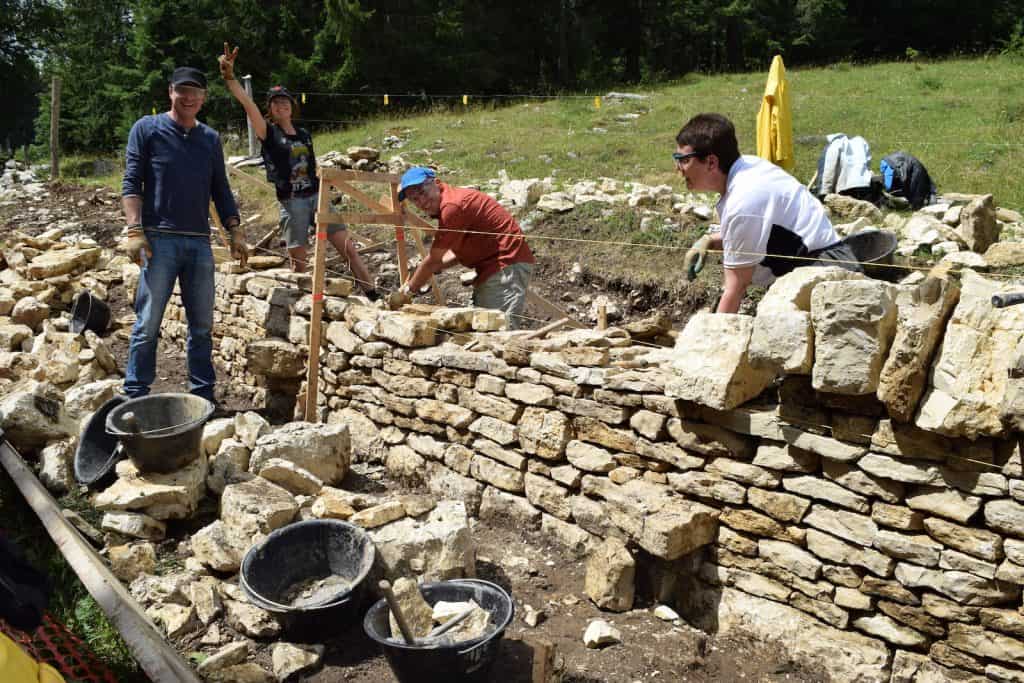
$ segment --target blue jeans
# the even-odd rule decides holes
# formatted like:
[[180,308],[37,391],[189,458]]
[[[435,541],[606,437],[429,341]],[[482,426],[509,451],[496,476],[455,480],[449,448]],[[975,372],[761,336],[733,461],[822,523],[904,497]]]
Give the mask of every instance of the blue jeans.
[[155,377],[157,346],[161,322],[176,280],[180,283],[181,296],[188,324],[187,357],[190,392],[214,401],[215,372],[212,361],[212,335],[214,300],[214,261],[208,237],[188,236],[146,231],[153,255],[142,267],[134,307],[137,318],[132,330],[124,386],[125,393],[132,398],[147,395]]

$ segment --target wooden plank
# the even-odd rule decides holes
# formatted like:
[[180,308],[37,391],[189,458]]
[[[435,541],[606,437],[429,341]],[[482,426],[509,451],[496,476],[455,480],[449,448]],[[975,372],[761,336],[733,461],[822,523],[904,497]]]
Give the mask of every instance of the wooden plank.
[[324,225],[331,224],[362,225],[384,225],[400,227],[403,223],[401,215],[397,213],[380,213],[337,212],[328,211],[317,214],[316,220]]
[[321,216],[330,215],[326,210],[329,201],[327,192],[320,191],[318,201],[313,278],[311,319],[304,417],[307,422],[317,422],[317,398],[321,329],[327,241],[326,235],[327,223],[322,221]]
[[407,281],[409,277],[408,266],[407,245],[405,239],[404,221],[404,212],[398,197],[398,184],[393,182],[390,186],[390,194],[382,196],[381,203],[387,205],[399,215],[403,220],[395,228],[396,247],[399,271],[400,275],[400,284],[404,285]]
[[372,182],[381,183],[399,183],[401,179],[401,175],[395,174],[379,173],[341,169],[333,167],[326,167],[318,166],[318,175],[324,180],[328,182],[333,183],[339,180],[344,181]]
[[542,338],[551,332],[571,322],[571,318],[565,317],[546,325],[523,336],[522,339],[527,340],[538,339]]
[[247,173],[230,165],[227,165],[228,172],[236,177],[239,177],[257,186],[262,190],[268,190],[273,189],[269,182],[264,179],[261,179]]
[[58,548],[112,624],[120,633],[131,653],[147,676],[155,683],[200,683],[200,679],[184,659],[168,643],[117,578],[110,571],[91,546],[63,516],[57,503],[41,484],[17,452],[4,440],[0,431],[0,461],[25,499],[35,512]]
[[584,329],[584,325],[571,318],[565,310],[546,299],[531,289],[527,289],[527,303],[539,308],[544,314],[554,318],[570,318],[566,325],[576,329]]
[[230,240],[224,228],[214,203],[211,201],[209,206],[211,219],[212,218],[221,240],[224,247],[230,251],[231,246],[230,244]]
[[333,186],[343,193],[353,197],[363,205],[366,209],[380,213],[387,213],[389,210],[386,205],[378,202],[373,199],[368,195],[357,188],[346,182],[338,180]]

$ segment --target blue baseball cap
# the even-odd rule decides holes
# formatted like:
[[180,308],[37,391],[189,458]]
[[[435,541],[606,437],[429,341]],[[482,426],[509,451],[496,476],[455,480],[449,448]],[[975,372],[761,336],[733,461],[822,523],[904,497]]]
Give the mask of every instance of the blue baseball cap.
[[405,201],[405,190],[410,187],[420,185],[428,180],[436,178],[436,174],[432,169],[424,167],[413,167],[404,173],[401,179],[398,197],[400,201]]

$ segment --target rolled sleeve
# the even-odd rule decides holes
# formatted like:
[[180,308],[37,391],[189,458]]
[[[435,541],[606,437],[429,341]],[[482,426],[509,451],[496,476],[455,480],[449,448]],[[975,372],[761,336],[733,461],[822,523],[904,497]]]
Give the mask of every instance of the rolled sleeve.
[[144,119],[139,119],[131,128],[126,149],[125,160],[125,171],[122,184],[122,196],[143,196],[143,189],[144,170],[147,162],[145,140],[147,127]]

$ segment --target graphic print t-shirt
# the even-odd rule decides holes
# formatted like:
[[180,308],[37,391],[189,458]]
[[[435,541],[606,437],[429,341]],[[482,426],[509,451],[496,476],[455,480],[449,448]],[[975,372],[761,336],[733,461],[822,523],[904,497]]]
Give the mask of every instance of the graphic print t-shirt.
[[311,135],[304,129],[296,127],[294,136],[287,134],[278,125],[268,123],[266,139],[262,143],[261,151],[265,164],[268,181],[274,183],[278,200],[312,195],[318,188],[318,180],[316,176],[316,163]]

